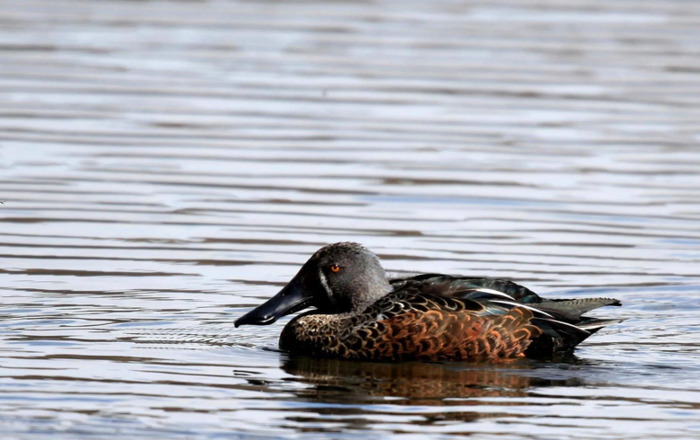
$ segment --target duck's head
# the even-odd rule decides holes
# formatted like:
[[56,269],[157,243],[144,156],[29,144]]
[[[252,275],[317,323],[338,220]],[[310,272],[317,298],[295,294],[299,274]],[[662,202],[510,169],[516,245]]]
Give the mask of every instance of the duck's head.
[[376,255],[360,244],[349,242],[342,242],[325,246],[312,255],[290,282],[276,295],[266,302],[247,313],[235,321],[235,327],[248,324],[259,325],[271,324],[284,315],[296,312],[308,307],[315,307],[319,313],[332,314],[351,312],[359,312],[391,290],[384,271]]

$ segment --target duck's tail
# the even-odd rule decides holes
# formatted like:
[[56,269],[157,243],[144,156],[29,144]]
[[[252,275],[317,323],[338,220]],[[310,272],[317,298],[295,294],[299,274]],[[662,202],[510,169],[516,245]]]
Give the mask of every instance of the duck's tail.
[[546,300],[535,306],[540,310],[547,313],[552,317],[535,317],[530,321],[542,330],[542,334],[532,342],[526,351],[527,357],[549,357],[558,352],[570,352],[579,344],[591,335],[606,326],[622,322],[622,319],[600,319],[582,316],[582,314],[599,307],[611,305],[620,306],[620,301],[612,298],[586,298],[582,299],[562,300]]

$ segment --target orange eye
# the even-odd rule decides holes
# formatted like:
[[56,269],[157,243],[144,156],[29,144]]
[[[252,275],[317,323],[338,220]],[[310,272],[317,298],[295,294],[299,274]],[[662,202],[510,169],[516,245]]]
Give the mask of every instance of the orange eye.
[[340,270],[340,266],[336,264],[334,264],[330,266],[330,270],[335,273],[338,273]]

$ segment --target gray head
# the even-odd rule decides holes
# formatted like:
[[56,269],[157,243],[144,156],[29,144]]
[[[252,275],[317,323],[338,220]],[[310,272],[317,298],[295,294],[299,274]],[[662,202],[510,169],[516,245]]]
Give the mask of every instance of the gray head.
[[316,307],[320,313],[331,314],[361,311],[391,290],[384,271],[376,255],[360,244],[351,242],[341,242],[325,246],[312,255],[292,280],[276,295],[265,303],[238,319],[235,324],[237,326],[245,324],[270,324],[281,316],[301,310],[309,306]]

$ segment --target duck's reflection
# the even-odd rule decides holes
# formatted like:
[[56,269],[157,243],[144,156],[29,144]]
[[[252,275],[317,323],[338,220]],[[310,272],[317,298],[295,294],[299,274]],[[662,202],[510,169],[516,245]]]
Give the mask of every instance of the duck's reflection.
[[531,387],[553,386],[574,386],[582,384],[579,378],[561,377],[554,379],[543,379],[537,370],[540,366],[529,361],[521,361],[497,365],[413,362],[392,364],[388,363],[354,362],[329,359],[319,359],[301,356],[292,356],[283,360],[282,370],[298,378],[294,380],[312,385],[297,391],[299,398],[313,399],[318,402],[336,403],[363,402],[390,399],[393,404],[427,405],[448,405],[456,399],[460,400],[478,397],[510,397],[527,396]]

